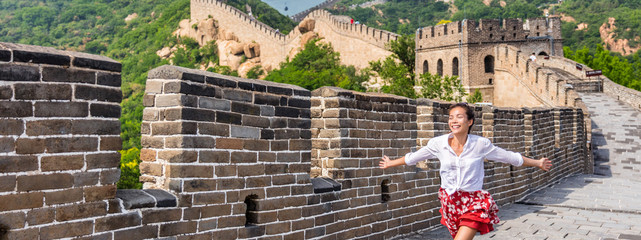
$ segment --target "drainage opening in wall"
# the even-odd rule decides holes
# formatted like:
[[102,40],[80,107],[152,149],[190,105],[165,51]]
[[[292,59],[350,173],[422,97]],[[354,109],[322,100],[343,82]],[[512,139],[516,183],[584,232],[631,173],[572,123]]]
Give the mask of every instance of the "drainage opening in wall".
[[246,205],[246,214],[245,212],[246,219],[245,226],[252,226],[256,224],[257,224],[257,205],[256,200],[260,199],[259,198],[258,195],[254,194],[250,194],[252,195],[249,195],[245,198],[244,202]]
[[382,202],[386,202],[390,200],[390,193],[389,186],[390,180],[386,179],[381,182],[381,198]]
[[8,226],[2,223],[0,223],[0,239],[5,239],[6,236],[9,231],[10,229],[11,231],[11,227]]

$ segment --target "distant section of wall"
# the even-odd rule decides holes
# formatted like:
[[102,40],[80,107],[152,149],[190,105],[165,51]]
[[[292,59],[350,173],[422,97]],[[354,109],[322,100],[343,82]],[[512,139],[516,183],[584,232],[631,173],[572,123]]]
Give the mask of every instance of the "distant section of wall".
[[340,53],[341,60],[341,64],[352,65],[360,69],[368,67],[370,61],[381,60],[393,53],[387,50],[385,45],[392,41],[397,39],[399,35],[390,32],[369,27],[362,24],[352,24],[338,20],[325,10],[317,10],[308,15],[308,18],[316,19],[316,26],[314,31],[324,38],[324,41],[331,43],[335,51]]
[[[601,82],[602,86],[602,91],[607,94],[614,98],[623,102],[637,109],[641,110],[641,92],[625,87],[614,82],[608,78],[604,76],[598,76],[589,78],[585,76],[585,71],[589,71],[594,70],[583,64],[580,64],[572,60],[564,58],[551,58],[551,64],[556,67],[572,73],[576,78],[585,80],[592,79]],[[581,65],[584,68],[580,70],[576,68],[577,64]]]
[[[290,52],[295,51],[300,48],[302,34],[297,26],[287,35],[283,35],[272,28],[235,8],[215,0],[191,0],[191,20],[202,20],[213,17],[221,28],[234,33],[238,38],[240,42],[250,43],[255,42],[260,45],[260,58],[262,65],[274,69],[289,56]],[[350,24],[341,21],[325,10],[316,10],[308,14],[306,18],[315,20],[315,27],[313,31],[317,33],[333,46],[335,50],[341,54],[341,63],[363,68],[368,66],[368,62],[384,58],[392,53],[385,49],[385,44],[398,38],[397,34],[373,28],[360,24]]]

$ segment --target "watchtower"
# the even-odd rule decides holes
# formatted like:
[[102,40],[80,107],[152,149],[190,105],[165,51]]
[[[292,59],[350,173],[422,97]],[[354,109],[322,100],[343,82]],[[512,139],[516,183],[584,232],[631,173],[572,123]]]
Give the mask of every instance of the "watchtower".
[[494,74],[496,70],[494,63],[498,53],[497,47],[508,45],[518,47],[523,54],[529,55],[535,53],[540,59],[550,55],[557,56],[563,56],[560,18],[556,18],[536,18],[524,20],[518,19],[508,19],[498,20],[494,19],[470,20],[465,20],[434,26],[419,28],[416,34],[416,73],[420,74],[428,72],[433,74],[459,76],[466,90],[472,93],[476,88],[481,91],[484,101],[492,101],[494,97]]

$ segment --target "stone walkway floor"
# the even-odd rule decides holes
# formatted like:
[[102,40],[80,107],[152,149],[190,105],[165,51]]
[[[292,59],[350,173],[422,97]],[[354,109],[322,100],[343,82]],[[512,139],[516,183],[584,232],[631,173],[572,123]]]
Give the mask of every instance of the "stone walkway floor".
[[[585,93],[581,96],[588,107],[593,121],[592,137],[594,145],[595,165],[594,174],[583,174],[571,176],[547,188],[537,191],[519,202],[500,207],[499,216],[502,222],[495,226],[496,230],[485,235],[477,235],[474,239],[641,239],[641,112],[602,93]],[[406,240],[433,239],[452,239],[444,226],[433,230],[398,238]]]

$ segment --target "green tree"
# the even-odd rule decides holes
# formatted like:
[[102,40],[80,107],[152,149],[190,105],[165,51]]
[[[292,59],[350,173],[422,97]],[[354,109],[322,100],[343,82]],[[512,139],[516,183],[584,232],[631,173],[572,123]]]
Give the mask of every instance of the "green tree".
[[412,78],[414,78],[415,60],[415,42],[414,35],[402,35],[396,41],[391,41],[387,44],[386,48],[393,53],[393,56],[406,66],[407,70],[409,70]]
[[480,93],[479,89],[475,89],[474,93],[468,96],[466,101],[469,103],[478,103],[483,101],[481,91]]
[[139,182],[140,173],[139,169],[140,157],[140,150],[135,147],[125,150],[120,151],[121,155],[120,170],[121,168],[121,177],[116,186],[120,189],[138,189],[142,188],[142,183]]
[[384,61],[379,60],[370,62],[370,69],[378,75],[385,83],[380,90],[383,92],[411,98],[416,98],[416,92],[414,89],[415,81],[411,70],[404,64],[397,62],[396,58],[392,56],[388,56]]
[[602,45],[599,44],[595,46],[594,50],[584,47],[576,51],[572,51],[569,47],[564,47],[564,56],[575,61],[589,66],[590,68],[602,70],[604,76],[621,85],[637,90],[641,90],[641,71],[639,70],[641,66],[641,59],[638,52],[628,59],[619,56],[605,49]]
[[463,98],[466,94],[460,81],[457,76],[445,76],[433,75],[429,73],[424,73],[419,76],[418,82],[418,86],[420,86],[420,92],[418,96],[424,98],[445,100],[446,101],[450,101],[461,102]]
[[247,78],[253,79],[257,79],[262,75],[264,74],[264,71],[260,65],[257,65],[253,67],[247,72]]
[[344,66],[340,64],[340,56],[338,52],[335,52],[330,44],[320,43],[319,39],[315,39],[305,44],[304,49],[290,60],[288,59],[284,62],[280,64],[280,69],[272,71],[264,78],[266,80],[297,85],[305,88],[311,90],[325,86],[337,86],[342,88],[360,91],[365,91],[362,83],[369,78],[361,73],[357,73],[353,67]]

